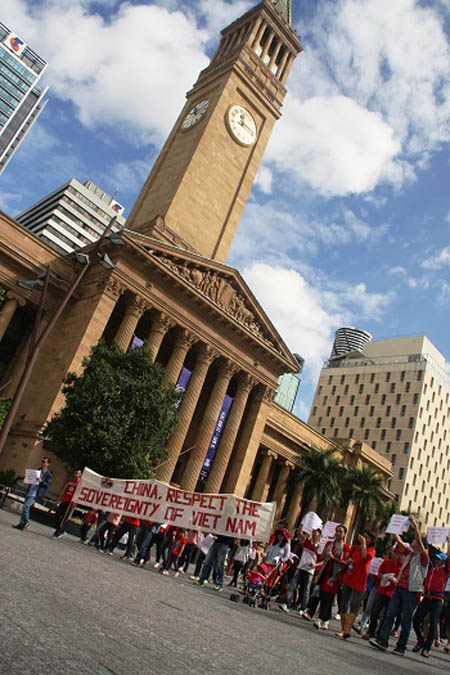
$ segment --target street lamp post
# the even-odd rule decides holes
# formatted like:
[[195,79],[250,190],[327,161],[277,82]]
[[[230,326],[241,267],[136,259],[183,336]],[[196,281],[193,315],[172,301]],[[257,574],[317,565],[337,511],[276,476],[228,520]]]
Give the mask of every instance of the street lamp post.
[[95,262],[99,262],[107,269],[112,269],[113,265],[106,253],[100,254],[99,250],[104,240],[110,233],[117,217],[114,215],[103,234],[96,242],[90,256],[86,254],[75,254],[78,260],[83,266],[66,292],[51,319],[38,337],[38,332],[48,288],[50,268],[34,282],[17,282],[23,287],[30,289],[38,286],[42,288],[40,303],[34,322],[27,361],[16,390],[9,410],[0,433],[0,455],[2,454],[7,438],[28,383],[39,352],[48,336],[55,326],[67,305],[89,269]]

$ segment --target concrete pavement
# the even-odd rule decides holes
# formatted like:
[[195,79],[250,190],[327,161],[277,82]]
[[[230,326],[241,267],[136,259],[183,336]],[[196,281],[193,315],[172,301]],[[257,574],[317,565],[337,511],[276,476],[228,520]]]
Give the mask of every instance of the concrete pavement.
[[29,530],[21,532],[11,528],[18,516],[0,510],[0,605],[2,609],[0,628],[0,673],[7,675],[24,674],[69,675],[73,674],[122,675],[189,675],[199,673],[237,675],[293,675],[300,672],[309,675],[386,675],[392,673],[398,675],[449,674],[450,657],[435,649],[429,661],[411,653],[403,657],[380,653],[356,636],[346,644],[335,638],[332,631],[319,633],[312,625],[291,614],[285,615],[274,605],[269,612],[230,602],[228,589],[219,594],[209,588],[199,588],[184,578],[165,577],[152,570],[135,568],[119,559],[119,550],[111,557],[79,544],[70,534],[58,541],[51,538],[52,530],[33,521]]

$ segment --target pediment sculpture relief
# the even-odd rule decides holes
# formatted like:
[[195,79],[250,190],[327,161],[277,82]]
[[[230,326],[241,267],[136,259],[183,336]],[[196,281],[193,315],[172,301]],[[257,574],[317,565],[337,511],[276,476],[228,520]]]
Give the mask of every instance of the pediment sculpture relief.
[[165,265],[187,281],[229,314],[272,348],[279,351],[277,347],[264,333],[251,310],[248,306],[244,297],[234,286],[231,279],[219,273],[185,263],[177,263],[171,257],[163,255],[154,251],[153,255]]

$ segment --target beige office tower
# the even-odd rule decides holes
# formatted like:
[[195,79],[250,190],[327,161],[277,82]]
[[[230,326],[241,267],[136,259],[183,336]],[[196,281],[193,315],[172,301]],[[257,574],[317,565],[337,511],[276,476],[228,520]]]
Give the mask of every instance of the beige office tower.
[[445,370],[445,358],[426,336],[367,342],[360,351],[355,350],[327,361],[322,370],[316,390],[308,424],[334,440],[353,438],[365,442],[392,461],[394,476],[388,488],[398,496],[399,509],[418,514],[422,526],[449,526],[450,520],[450,379]]

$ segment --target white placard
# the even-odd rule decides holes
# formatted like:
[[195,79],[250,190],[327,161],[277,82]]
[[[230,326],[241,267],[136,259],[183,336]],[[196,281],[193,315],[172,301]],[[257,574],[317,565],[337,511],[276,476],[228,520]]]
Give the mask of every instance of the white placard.
[[388,526],[385,531],[387,533],[400,535],[409,528],[410,522],[408,517],[400,514],[393,514]]
[[318,550],[317,551],[319,555],[323,553],[324,550],[326,545],[332,540],[322,536],[319,542]]
[[26,469],[25,472],[24,484],[36,485],[39,483],[38,478],[42,477],[41,476],[41,472],[40,470],[32,469]]
[[215,535],[209,534],[198,544],[198,548],[202,551],[200,552],[204,553],[206,556],[217,537],[213,536]]
[[368,570],[368,574],[373,575],[377,575],[380,567],[383,561],[383,558],[376,557],[375,556],[370,563]]
[[447,539],[450,534],[450,527],[429,527],[427,531],[427,540],[429,544],[433,544],[438,545],[445,543]]
[[383,574],[381,580],[380,585],[381,587],[385,587],[389,586],[392,580],[395,576],[395,574],[393,573],[385,573],[387,574]]
[[308,512],[304,517],[302,521],[303,531],[308,534],[311,534],[314,529],[323,528],[323,522],[318,515],[314,512]]
[[330,540],[334,538],[336,529],[340,524],[340,523],[332,521],[327,521],[323,529],[322,536],[322,537],[326,539],[330,539]]

